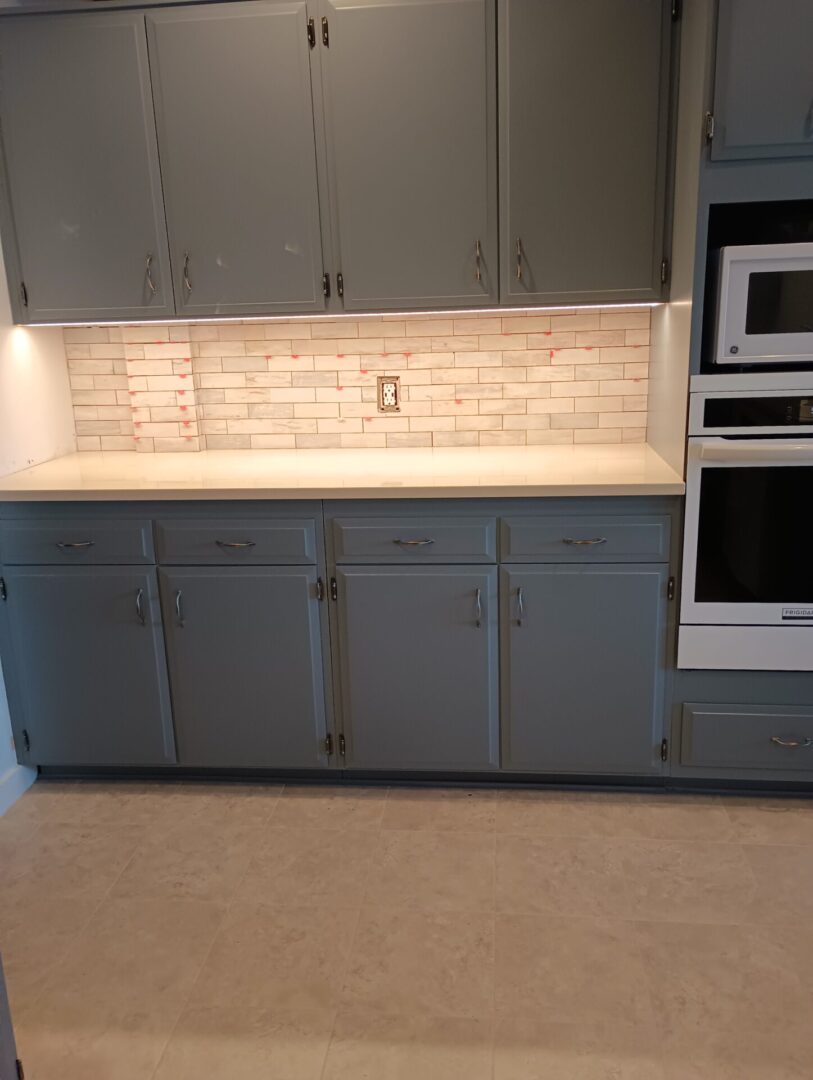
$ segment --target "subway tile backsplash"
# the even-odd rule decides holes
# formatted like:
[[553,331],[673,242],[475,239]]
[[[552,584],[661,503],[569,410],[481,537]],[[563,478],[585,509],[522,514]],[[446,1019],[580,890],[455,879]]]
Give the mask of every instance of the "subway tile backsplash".
[[[152,452],[209,449],[310,449],[434,447],[639,442],[646,438],[650,319],[649,309],[570,310],[547,313],[468,316],[389,316],[352,319],[64,329],[64,335],[73,397],[78,449]],[[400,413],[378,413],[376,377],[382,374],[400,375],[402,400]]]

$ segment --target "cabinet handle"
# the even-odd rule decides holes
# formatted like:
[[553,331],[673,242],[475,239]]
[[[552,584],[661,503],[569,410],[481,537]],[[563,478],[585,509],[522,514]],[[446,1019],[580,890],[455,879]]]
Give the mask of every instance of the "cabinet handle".
[[478,629],[482,626],[482,609],[481,588],[475,588],[475,624]]
[[146,281],[151,293],[155,296],[157,289],[152,274],[152,270],[151,268],[153,257],[152,253],[148,253],[146,256]]
[[596,537],[587,539],[565,538],[561,539],[563,543],[568,545],[583,546],[589,546],[602,544],[607,542],[607,538],[603,537]]
[[809,748],[813,743],[813,739],[806,737],[785,739],[775,735],[770,737],[771,743],[786,748],[796,749]]
[[482,255],[481,248],[481,243],[479,239],[476,240],[475,255],[475,277],[477,282],[480,283],[482,279],[481,262]]
[[183,612],[183,603],[182,590],[178,589],[175,593],[175,607],[177,619],[177,623],[180,628],[185,628],[185,618]]
[[401,546],[425,546],[433,544],[436,541],[432,538],[414,539],[405,539],[397,538],[392,541],[394,543]]
[[521,238],[518,236],[515,243],[516,263],[516,280],[521,282],[523,273],[522,266],[522,247]]
[[94,546],[95,541],[89,540],[84,541],[74,542],[56,542],[56,546],[61,550],[66,551],[64,550],[86,549]]
[[523,593],[523,589],[520,585],[517,589],[517,617],[516,624],[518,627],[522,625],[525,613],[524,597]]
[[191,293],[192,289],[192,284],[189,275],[189,270],[190,256],[188,252],[184,253],[183,274],[183,281],[187,292]]
[[137,588],[135,604],[137,618],[142,626],[146,624],[146,620],[143,603],[144,594],[143,592],[143,588]]
[[246,549],[256,547],[256,542],[250,540],[237,542],[232,542],[219,540],[215,540],[216,545],[222,548],[233,549]]

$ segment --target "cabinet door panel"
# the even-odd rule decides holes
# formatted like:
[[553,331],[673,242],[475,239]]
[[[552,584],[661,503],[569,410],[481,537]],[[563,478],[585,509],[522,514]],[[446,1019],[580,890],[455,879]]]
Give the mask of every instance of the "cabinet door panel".
[[324,306],[321,283],[322,263],[306,2],[255,1],[149,12],[147,22],[176,297],[180,314],[199,315],[321,310]]
[[315,568],[278,567],[234,569],[196,568],[161,571],[160,577],[180,763],[184,765],[271,768],[326,766],[329,761],[324,754],[325,714],[319,619]]
[[4,571],[7,588],[5,639],[9,647],[5,656],[14,686],[15,731],[28,730],[31,746],[28,762],[40,765],[154,765],[174,763],[175,753],[155,570],[98,566],[91,568],[58,569],[53,567],[9,568]]
[[714,101],[715,133],[711,148],[712,159],[722,159],[807,156],[813,154],[813,66],[811,62],[811,43],[813,39],[813,4],[805,0],[720,0]]
[[[332,200],[344,285],[344,306],[349,310],[480,305],[496,301],[496,156],[494,34],[494,0],[322,0],[329,25],[330,46],[323,54],[326,76],[325,103],[331,147]],[[481,250],[479,282],[477,278],[477,242]]]
[[[503,302],[545,302],[649,299],[660,295],[660,265],[663,255],[664,168],[668,119],[668,2],[655,0],[500,0],[501,200],[501,278]],[[520,246],[520,277],[517,273],[517,242]]]
[[[29,305],[23,316],[33,321],[158,317],[173,313],[173,306],[143,15],[130,12],[2,20],[0,27],[0,112],[10,208]],[[19,262],[7,236],[7,265]]]
[[[479,569],[448,567],[362,567],[338,573],[339,650],[341,657],[343,720],[348,741],[347,766],[361,768],[460,770],[487,770],[498,765],[496,639],[497,613],[496,568]],[[480,596],[480,627],[477,615],[477,592]]]
[[554,565],[501,571],[503,650],[503,767],[518,771],[642,774],[660,771],[659,746],[662,736],[666,613],[667,567],[648,565]]

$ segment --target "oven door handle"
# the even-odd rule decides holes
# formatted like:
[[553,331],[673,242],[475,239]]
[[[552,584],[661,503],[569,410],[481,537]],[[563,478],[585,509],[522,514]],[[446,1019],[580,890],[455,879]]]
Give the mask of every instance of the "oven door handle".
[[777,462],[813,462],[813,441],[801,443],[794,442],[761,440],[757,441],[724,441],[704,442],[700,445],[699,459],[704,462],[710,461],[736,463],[741,462],[756,462],[769,464]]

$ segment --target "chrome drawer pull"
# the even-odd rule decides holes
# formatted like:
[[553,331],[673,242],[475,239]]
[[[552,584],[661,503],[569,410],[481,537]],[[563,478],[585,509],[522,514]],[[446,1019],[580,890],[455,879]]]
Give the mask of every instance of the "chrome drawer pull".
[[139,588],[136,593],[135,608],[136,606],[136,614],[139,621],[142,626],[146,625],[146,620],[143,603],[144,596],[144,592],[143,588]]
[[481,243],[479,239],[477,239],[475,247],[475,278],[478,283],[482,281],[482,275],[481,264],[482,260]]
[[215,544],[222,548],[239,549],[246,549],[256,547],[256,542],[250,540],[238,542],[229,542],[216,539]]
[[481,588],[475,588],[475,624],[478,629],[482,626],[482,611]]
[[607,542],[607,538],[603,537],[596,537],[587,539],[565,538],[561,539],[563,543],[568,545],[583,546],[601,545]]
[[187,251],[184,255],[183,269],[182,272],[184,285],[187,292],[191,294],[192,289],[192,285],[189,274],[190,255]]
[[175,607],[177,619],[177,625],[181,628],[185,628],[185,618],[183,612],[183,605],[182,590],[178,589],[175,593]]
[[523,590],[521,586],[517,588],[517,615],[516,624],[518,627],[522,626],[525,613],[525,608]]
[[797,739],[785,739],[775,735],[770,737],[771,743],[781,747],[794,749],[809,748],[813,744],[813,740],[809,737],[805,737]]
[[152,273],[152,268],[153,255],[149,252],[146,257],[146,282],[152,295],[156,294],[157,290]]
[[86,549],[94,546],[95,541],[90,540],[75,542],[56,542],[57,547],[62,550]]
[[435,540],[431,538],[415,539],[405,539],[395,538],[393,543],[403,546],[425,546],[433,544]]

